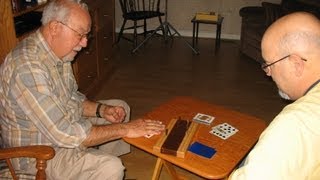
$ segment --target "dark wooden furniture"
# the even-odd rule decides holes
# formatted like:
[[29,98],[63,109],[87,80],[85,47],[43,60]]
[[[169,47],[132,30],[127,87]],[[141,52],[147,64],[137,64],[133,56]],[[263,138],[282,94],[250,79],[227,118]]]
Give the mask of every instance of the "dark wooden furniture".
[[220,46],[221,32],[221,28],[224,17],[220,16],[219,15],[217,21],[205,20],[199,20],[194,17],[191,21],[193,24],[193,32],[192,45],[195,49],[198,43],[198,39],[199,25],[200,23],[205,24],[211,24],[216,25],[216,32],[215,47],[216,51]]
[[[191,121],[194,116],[198,113],[210,114],[216,118],[210,125],[199,124],[198,128],[191,142],[197,141],[213,148],[218,152],[210,159],[204,158],[187,151],[184,158],[181,158],[167,154],[163,154],[153,149],[153,148],[161,136],[154,136],[150,138],[124,138],[125,141],[141,149],[158,157],[152,179],[158,179],[162,165],[164,165],[174,179],[179,176],[172,165],[173,164],[185,169],[198,175],[208,179],[221,179],[227,177],[237,165],[245,156],[253,146],[262,132],[266,128],[265,122],[255,117],[228,109],[220,106],[207,103],[206,102],[189,97],[177,97],[169,101],[154,109],[149,113],[144,116],[144,118],[159,120],[168,125],[172,119],[180,117],[183,119]],[[218,137],[210,134],[211,127],[226,122],[240,130],[236,134],[226,140],[221,139]]]
[[[96,1],[85,0],[89,7],[89,9],[93,23],[92,24],[91,38],[89,39],[88,46],[81,51],[76,58],[73,64],[74,74],[79,86],[79,90],[89,96],[94,96],[97,89],[103,80],[109,74],[113,71],[112,60],[112,44],[114,43],[115,35],[114,29],[115,25],[114,19],[115,9],[114,0],[106,2],[103,0],[94,0]],[[7,53],[16,46],[18,42],[30,34],[30,33],[35,31],[35,29],[17,36],[16,33],[14,18],[39,11],[41,12],[42,9],[46,3],[34,4],[33,5],[18,11],[13,11],[11,0],[0,1],[0,10],[1,14],[0,19],[0,35],[1,39],[0,44],[0,64],[2,63]]]
[[46,167],[46,162],[54,157],[55,153],[54,149],[52,147],[41,145],[33,145],[35,146],[14,147],[10,148],[6,148],[0,149],[0,158],[1,160],[5,160],[7,164],[12,176],[14,180],[18,179],[12,166],[10,159],[15,158],[27,157],[36,159],[36,167],[37,171],[36,178],[38,180],[44,180],[46,179],[46,175],[45,171]]
[[84,1],[88,4],[92,22],[91,37],[88,42],[88,46],[81,51],[76,58],[73,65],[75,77],[76,77],[80,91],[84,93],[88,96],[92,96],[93,97],[104,79],[113,72],[112,55],[112,45],[115,39],[115,23],[114,19],[115,13],[115,5],[113,0],[106,2],[103,0],[97,0],[95,1],[88,0]]
[[38,4],[23,8],[17,9],[14,12],[12,7],[11,0],[6,0],[4,1],[0,1],[0,13],[1,11],[0,22],[1,26],[0,27],[0,35],[1,39],[0,44],[0,64],[2,63],[6,55],[11,49],[15,47],[18,42],[25,37],[30,34],[30,31],[24,33],[17,36],[16,34],[14,18],[16,18],[25,14],[31,13],[37,11],[43,7],[46,3],[42,3]]
[[[121,38],[123,38],[130,41],[134,43],[134,48],[136,48],[138,44],[137,35],[138,35],[137,28],[142,27],[143,27],[143,31],[142,34],[143,34],[145,38],[148,32],[152,32],[152,29],[151,31],[147,29],[147,20],[153,18],[158,18],[161,25],[162,21],[161,16],[164,16],[164,12],[160,12],[160,0],[119,0],[122,12],[123,22],[118,36],[117,43],[119,42]],[[125,30],[131,30],[132,28],[134,32],[133,35],[133,39],[128,38],[123,36],[124,29]],[[127,27],[126,28],[126,23],[128,20],[133,22],[133,26]],[[138,25],[138,21],[142,21],[143,19],[143,25]]]

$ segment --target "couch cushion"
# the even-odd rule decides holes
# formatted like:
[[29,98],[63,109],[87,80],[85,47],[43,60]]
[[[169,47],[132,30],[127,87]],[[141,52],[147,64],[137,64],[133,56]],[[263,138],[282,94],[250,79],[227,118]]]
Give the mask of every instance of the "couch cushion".
[[282,0],[281,7],[282,7],[282,11],[286,14],[294,12],[301,11],[309,12],[320,18],[320,1],[318,0]]
[[282,16],[289,13],[299,11],[305,11],[310,12],[314,14],[320,18],[320,0],[282,0],[281,4],[276,4],[265,2],[261,3],[263,7],[254,6],[250,6],[244,7],[240,9],[239,13],[242,18],[241,33],[241,39],[240,48],[241,52],[245,54],[259,62],[263,61],[261,54],[261,41],[264,33],[268,26],[276,20]]
[[280,5],[281,4],[277,4],[266,2],[262,2],[262,5],[265,11],[265,26],[267,27],[271,25],[272,23],[282,16],[283,16],[282,9]]
[[264,9],[262,7],[258,6],[245,6],[247,7],[242,7],[239,12],[239,15],[242,17],[251,17],[253,14],[257,16],[254,16],[255,19],[258,15],[259,16],[263,17]]

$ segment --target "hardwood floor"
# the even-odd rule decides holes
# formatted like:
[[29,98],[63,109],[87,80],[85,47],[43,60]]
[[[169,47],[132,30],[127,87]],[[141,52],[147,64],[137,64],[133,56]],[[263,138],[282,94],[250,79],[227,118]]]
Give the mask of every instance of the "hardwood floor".
[[[96,99],[104,99],[117,98],[125,100],[131,107],[132,111],[131,118],[134,119],[142,116],[148,111],[173,97],[182,95],[195,97],[211,103],[218,104],[235,110],[253,115],[262,119],[269,123],[281,110],[287,103],[279,98],[276,87],[272,80],[261,70],[260,65],[255,61],[243,55],[239,51],[239,42],[222,40],[220,48],[216,53],[214,49],[214,39],[199,39],[199,43],[200,55],[194,55],[191,50],[183,41],[176,39],[171,43],[166,43],[159,38],[153,38],[135,54],[130,53],[132,46],[129,42],[121,41],[115,48],[114,60],[116,65],[116,70],[104,84],[101,90],[97,94]],[[132,153],[121,157],[127,169],[126,174],[126,179],[136,179],[143,180],[151,179],[153,169],[156,158],[136,148],[132,148]],[[188,176],[189,179],[203,179],[191,173],[178,168],[180,172]],[[169,179],[164,169],[161,174],[161,179]],[[187,39],[190,43],[192,39]]]

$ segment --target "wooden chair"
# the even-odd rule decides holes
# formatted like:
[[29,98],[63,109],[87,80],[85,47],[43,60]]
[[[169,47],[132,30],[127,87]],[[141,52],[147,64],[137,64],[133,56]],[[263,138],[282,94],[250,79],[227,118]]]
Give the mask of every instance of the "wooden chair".
[[[153,32],[153,30],[149,31],[147,29],[147,19],[156,18],[157,16],[161,25],[162,23],[161,15],[162,16],[166,15],[162,12],[160,12],[160,0],[119,0],[122,11],[123,20],[123,24],[122,25],[118,36],[117,43],[119,42],[121,38],[123,38],[130,41],[134,43],[134,49],[137,45],[137,28],[142,27],[143,27],[143,33],[144,37],[146,37],[146,33]],[[128,29],[132,29],[134,30],[133,39],[129,39],[129,38],[123,36],[123,31],[126,30],[130,30]],[[133,26],[127,27],[126,28],[126,23],[128,20],[133,21]],[[138,25],[137,22],[141,20],[143,20],[143,25]]]
[[25,146],[20,147],[2,148],[2,144],[1,129],[0,127],[0,160],[5,160],[5,163],[1,162],[1,172],[6,172],[10,171],[11,177],[15,180],[19,179],[18,178],[13,167],[10,159],[15,158],[23,158],[21,157],[35,158],[36,160],[36,167],[37,171],[36,178],[38,180],[44,180],[46,179],[46,175],[45,171],[46,167],[46,162],[54,157],[55,153],[55,151],[52,147],[43,145],[39,145]]

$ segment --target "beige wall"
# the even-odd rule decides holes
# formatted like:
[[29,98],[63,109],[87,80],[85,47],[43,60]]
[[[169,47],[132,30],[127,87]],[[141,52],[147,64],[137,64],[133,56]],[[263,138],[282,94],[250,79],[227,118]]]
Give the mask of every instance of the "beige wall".
[[[192,36],[192,24],[190,21],[196,12],[208,12],[212,11],[220,13],[224,18],[222,29],[222,33],[221,37],[224,39],[240,39],[240,33],[241,19],[239,15],[239,11],[241,7],[248,6],[260,6],[262,1],[266,1],[270,2],[279,3],[281,0],[168,0],[168,22],[174,27],[184,36]],[[201,24],[199,30],[199,37],[214,37],[216,27],[213,25],[209,25]],[[122,22],[121,9],[118,0],[116,0],[116,31],[119,32]],[[148,28],[156,27],[160,24],[156,18],[155,20],[149,21]],[[165,0],[161,0],[163,9]],[[129,23],[126,24],[130,25]]]

